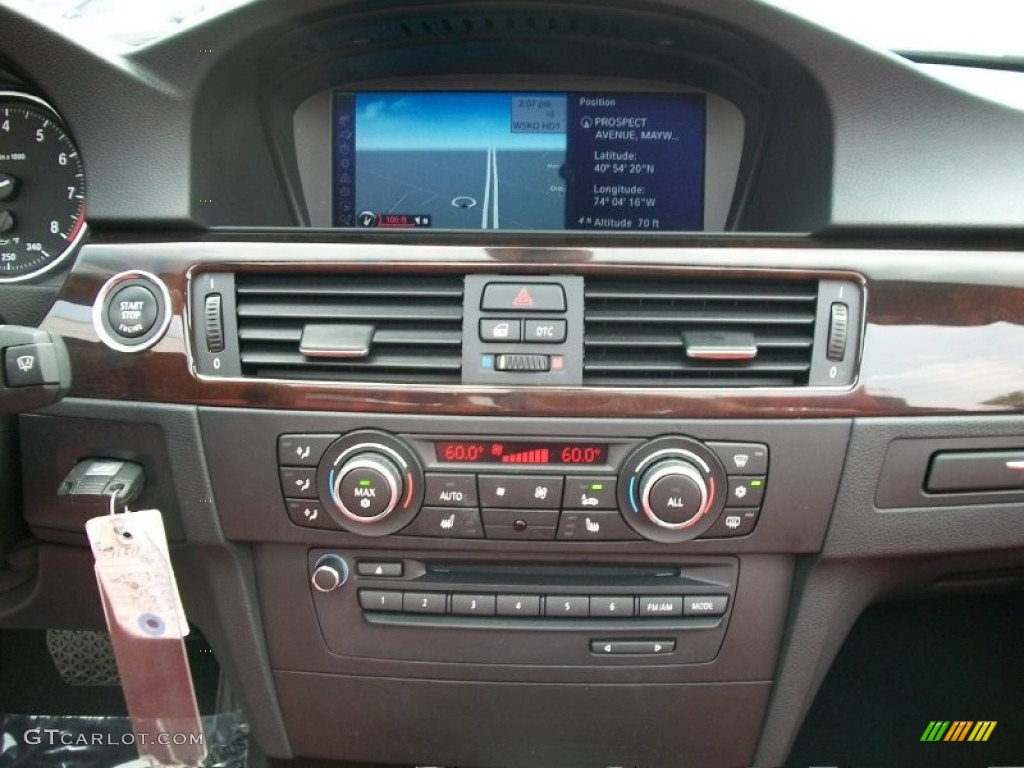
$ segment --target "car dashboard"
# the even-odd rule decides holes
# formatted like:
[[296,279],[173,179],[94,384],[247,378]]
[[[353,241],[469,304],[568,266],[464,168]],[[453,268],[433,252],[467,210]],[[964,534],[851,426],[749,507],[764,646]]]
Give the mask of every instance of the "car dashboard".
[[889,596],[1021,570],[1024,496],[1024,291],[1021,112],[941,82],[898,55],[872,50],[764,3],[678,0],[629,4],[330,2],[254,2],[128,52],[89,45],[20,11],[0,7],[0,120],[12,121],[0,136],[0,322],[62,339],[64,379],[19,379],[22,340],[5,342],[4,396],[22,398],[0,424],[4,526],[38,542],[38,569],[31,582],[0,594],[0,627],[104,628],[81,513],[60,501],[59,482],[86,456],[137,462],[146,470],[142,505],[161,508],[188,617],[210,644],[265,755],[402,764],[783,766],[835,654],[864,609]]

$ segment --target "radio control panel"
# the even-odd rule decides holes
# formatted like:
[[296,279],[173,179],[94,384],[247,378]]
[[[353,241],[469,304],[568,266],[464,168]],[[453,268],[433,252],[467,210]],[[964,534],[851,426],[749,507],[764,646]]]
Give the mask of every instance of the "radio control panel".
[[277,454],[281,488],[290,520],[298,526],[343,531],[371,537],[394,535],[448,539],[520,541],[624,541],[644,539],[666,544],[698,538],[724,538],[748,535],[757,524],[768,480],[769,448],[761,443],[700,441],[684,435],[667,435],[640,442],[584,440],[539,440],[398,435],[376,430],[356,430],[343,434],[283,434],[278,437]]

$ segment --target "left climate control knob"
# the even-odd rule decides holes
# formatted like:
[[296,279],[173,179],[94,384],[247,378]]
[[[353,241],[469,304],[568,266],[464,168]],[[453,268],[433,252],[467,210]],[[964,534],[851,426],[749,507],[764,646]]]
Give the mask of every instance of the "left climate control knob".
[[332,518],[345,530],[367,536],[382,536],[396,532],[409,523],[419,510],[423,499],[423,471],[416,456],[400,439],[390,434],[373,430],[362,430],[345,434],[326,450],[317,470],[318,494]]
[[359,523],[368,523],[380,520],[390,514],[401,500],[404,482],[401,472],[394,462],[381,453],[368,451],[355,454],[343,464],[336,474],[331,490],[332,500],[342,514]]

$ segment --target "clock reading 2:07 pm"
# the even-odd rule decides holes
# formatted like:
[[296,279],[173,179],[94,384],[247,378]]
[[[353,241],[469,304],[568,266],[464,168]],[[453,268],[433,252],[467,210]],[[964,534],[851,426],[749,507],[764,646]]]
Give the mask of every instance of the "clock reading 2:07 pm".
[[43,102],[25,94],[0,92],[0,283],[25,280],[50,269],[72,250],[82,236],[85,224],[85,184],[83,164],[79,152],[54,111]]

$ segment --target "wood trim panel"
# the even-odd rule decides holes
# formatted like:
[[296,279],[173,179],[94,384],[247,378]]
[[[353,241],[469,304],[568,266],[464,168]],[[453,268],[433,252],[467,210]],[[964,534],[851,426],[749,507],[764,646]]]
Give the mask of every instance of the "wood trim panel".
[[[672,248],[538,248],[273,242],[207,242],[87,245],[43,326],[67,338],[74,376],[70,397],[304,410],[482,415],[612,417],[763,418],[1024,412],[1024,273],[1024,255],[909,252],[808,249]],[[867,315],[860,376],[853,388],[667,389],[503,387],[244,381],[200,378],[193,374],[184,309],[190,278],[201,271],[272,271],[298,274],[331,271],[408,273],[594,274],[657,278],[674,275],[856,279],[867,288]],[[116,352],[101,344],[90,319],[92,304],[104,282],[118,272],[141,268],[156,274],[167,284],[174,308],[169,333],[150,351],[132,354]]]

